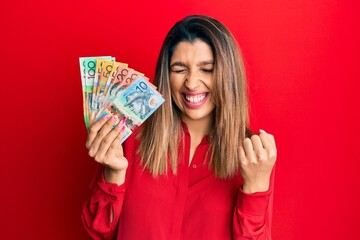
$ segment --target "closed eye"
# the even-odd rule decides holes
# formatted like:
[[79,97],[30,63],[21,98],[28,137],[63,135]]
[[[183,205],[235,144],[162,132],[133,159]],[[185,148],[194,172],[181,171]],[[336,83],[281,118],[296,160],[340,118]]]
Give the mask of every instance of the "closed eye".
[[186,69],[171,69],[172,72],[177,73],[185,73],[186,71]]
[[203,72],[208,73],[212,73],[213,71],[213,69],[202,69]]

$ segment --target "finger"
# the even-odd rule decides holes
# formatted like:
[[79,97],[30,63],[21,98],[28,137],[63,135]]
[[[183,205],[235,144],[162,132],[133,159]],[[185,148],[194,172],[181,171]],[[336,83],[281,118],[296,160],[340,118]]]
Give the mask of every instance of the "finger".
[[276,146],[274,136],[268,133],[261,129],[259,129],[260,134],[259,135],[263,144],[263,145],[265,149],[268,149],[272,148],[272,147],[276,149]]
[[121,133],[121,129],[122,129],[125,123],[125,118],[123,118],[111,132],[105,137],[103,139],[100,145],[96,155],[96,159],[97,161],[103,159],[108,150],[110,146],[117,136],[118,135]]
[[267,159],[266,155],[266,151],[263,146],[260,137],[257,135],[253,135],[251,138],[251,139],[253,146],[256,158],[251,160],[253,160],[253,162],[262,162],[266,160]]
[[250,139],[251,138],[245,138],[243,142],[243,144],[245,152],[246,157],[248,161],[254,158],[255,158],[255,154],[253,149],[252,142]]
[[265,150],[267,153],[267,155],[270,160],[274,160],[276,161],[277,152],[276,147],[274,144],[274,137],[273,139],[272,135],[265,133],[261,133],[260,136],[262,142],[264,146]]
[[89,149],[98,132],[105,123],[107,122],[111,115],[106,115],[92,125],[90,129],[86,144],[86,147]]
[[101,143],[103,140],[105,136],[107,136],[112,129],[117,120],[118,116],[114,115],[106,122],[98,132],[90,147],[89,151],[89,155],[92,157],[96,156]]
[[262,151],[264,148],[261,141],[260,137],[258,135],[254,134],[251,138],[252,143],[253,147],[253,148],[255,152]]
[[244,148],[243,146],[240,146],[240,151],[239,149],[240,156],[240,160],[243,165],[246,165],[247,163],[247,161]]
[[107,156],[111,156],[115,154],[119,149],[119,145],[121,150],[120,154],[123,155],[122,147],[121,146],[121,142],[123,138],[125,133],[125,129],[126,127],[125,125],[126,119],[125,119],[122,125],[119,126],[119,128],[121,127],[119,134],[117,134],[115,139],[113,141],[108,149],[106,154]]

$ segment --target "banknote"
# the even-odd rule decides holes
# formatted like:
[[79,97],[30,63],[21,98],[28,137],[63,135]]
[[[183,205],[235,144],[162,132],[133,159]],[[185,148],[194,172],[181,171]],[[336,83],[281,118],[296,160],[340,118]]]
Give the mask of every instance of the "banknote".
[[107,82],[109,78],[113,68],[114,62],[112,61],[103,60],[102,62],[101,60],[101,69],[98,86],[97,87],[95,98],[96,99],[95,101],[97,105],[96,107],[97,111],[100,111],[104,96],[104,92],[106,85]]
[[86,92],[86,78],[85,69],[84,60],[80,58],[79,57],[80,69],[81,76],[82,88],[83,106],[83,107],[84,120],[87,127],[89,125],[88,112],[86,101],[85,90]]
[[116,96],[118,96],[121,89],[119,89],[120,82],[127,76],[129,72],[129,68],[128,67],[123,65],[119,65],[116,71],[112,72],[112,74],[108,90],[105,97],[103,101],[102,108],[100,111],[101,112],[106,108],[107,108],[110,103],[114,100]]
[[164,100],[160,93],[153,89],[147,80],[140,76],[137,80],[130,85],[121,95],[114,100],[114,103],[119,103],[117,104],[123,106],[126,111],[130,113],[133,118],[134,122],[138,123],[139,122],[143,123],[164,101]]
[[116,76],[117,70],[118,72],[119,67],[127,68],[128,66],[128,64],[119,62],[114,62],[114,64],[112,70],[105,86],[104,93],[104,97],[105,95],[104,100],[105,100],[109,89],[111,84],[113,83],[114,79]]
[[127,86],[122,86],[122,84],[126,79],[127,78],[133,74],[134,70],[126,66],[120,65],[117,70],[117,71],[114,75],[113,79],[111,81],[108,92],[104,100],[103,106],[102,110],[106,108],[115,98],[121,94],[126,87]]
[[125,63],[115,62],[115,58],[107,56],[101,57],[89,57],[79,58],[83,95],[84,118],[87,129],[95,122],[106,115],[114,115],[118,116],[118,121],[114,122],[114,127],[122,119],[126,119],[125,123],[124,134],[121,143],[127,139],[132,134],[134,130],[142,124],[154,111],[160,107],[164,100],[154,85],[150,83],[148,78],[141,73],[131,68]]
[[119,88],[122,90],[118,93],[120,94],[124,91],[134,82],[141,76],[144,77],[144,74],[141,73],[134,70],[135,69],[130,69],[128,74],[120,83]]
[[121,119],[126,118],[125,125],[126,127],[124,136],[121,142],[125,141],[129,135],[149,117],[164,101],[160,93],[159,93],[151,87],[150,83],[142,77],[138,76],[136,81],[131,84],[121,95],[116,97],[97,117],[95,121],[99,120],[101,118],[106,115],[114,115],[118,116],[118,121],[114,123],[114,127]]
[[[146,80],[150,80],[141,73],[129,68],[125,68],[121,70],[124,73],[120,73],[117,75],[118,77],[113,83],[111,86],[107,96],[104,102],[103,107],[101,110],[103,110],[109,106],[115,99],[115,98],[119,96],[134,82],[141,76],[142,77]],[[148,83],[152,86],[153,86],[149,81]]]
[[110,56],[101,56],[97,57],[83,57],[79,58],[80,66],[83,88],[83,95],[84,113],[84,117],[87,129],[88,128],[89,129],[91,122],[91,109],[90,107],[92,102],[93,94],[93,89],[95,76],[96,66],[96,60],[99,59],[109,59],[112,57]]
[[[97,59],[96,62],[95,73],[93,85],[93,95],[91,105],[91,120],[93,120],[98,112],[100,111],[99,107],[98,98],[97,100],[98,95],[97,95],[100,82],[100,79],[102,75],[102,71],[103,69],[102,67],[104,62],[111,61],[115,61],[115,58],[111,57],[109,58],[105,58]],[[104,66],[106,64],[105,62]]]

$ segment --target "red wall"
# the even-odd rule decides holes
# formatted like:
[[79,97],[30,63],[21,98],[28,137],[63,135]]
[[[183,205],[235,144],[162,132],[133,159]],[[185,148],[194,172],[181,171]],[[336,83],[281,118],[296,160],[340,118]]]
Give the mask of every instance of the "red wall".
[[220,1],[169,1],[165,0],[149,1],[60,1],[21,0],[2,3],[0,10],[2,86],[1,148],[0,188],[0,231],[2,239],[85,239],[80,217],[82,205],[88,196],[88,187],[96,165],[87,155],[85,147],[86,132],[83,120],[81,86],[78,58],[82,56],[111,55],[153,78],[156,59],[163,39],[170,27],[178,20],[189,14],[205,14],[218,18],[233,32],[242,47],[246,60],[251,89],[252,125],[255,129],[260,127],[276,136],[278,155],[273,226],[273,239],[359,239],[360,192],[359,127],[359,12],[359,1],[330,0],[326,1],[301,0],[245,1],[224,0]]

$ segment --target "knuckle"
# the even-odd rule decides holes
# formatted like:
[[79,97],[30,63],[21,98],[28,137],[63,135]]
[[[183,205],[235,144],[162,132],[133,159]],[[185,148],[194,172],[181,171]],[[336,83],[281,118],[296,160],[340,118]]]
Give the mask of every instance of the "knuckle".
[[246,145],[250,144],[251,142],[250,138],[246,138],[243,140],[243,144]]
[[111,140],[107,137],[103,139],[103,144],[106,145],[110,144],[111,142]]
[[116,145],[112,144],[111,144],[109,148],[110,151],[115,151],[117,149]]
[[273,159],[276,158],[277,153],[276,149],[270,149],[268,153],[269,157],[269,158]]
[[248,162],[246,161],[242,161],[240,162],[241,166],[246,167],[248,164]]
[[256,158],[252,158],[251,157],[250,162],[252,165],[256,165],[260,162],[259,161],[258,162]]
[[91,126],[90,131],[91,134],[96,134],[98,132],[98,128],[97,130],[96,125],[92,125],[94,126]]
[[101,160],[102,160],[100,156],[96,155],[94,158],[96,162],[101,162]]
[[101,132],[98,132],[98,136],[99,138],[103,138],[105,135],[103,131],[99,131]]
[[251,140],[254,141],[259,139],[259,136],[255,134],[251,136]]
[[256,155],[259,162],[267,161],[266,160],[266,156],[262,151],[258,151],[257,153],[256,151]]
[[246,166],[248,162],[247,157],[246,159],[245,155],[244,155],[240,157],[240,164]]
[[88,155],[93,158],[94,156],[95,158],[95,155],[93,149],[91,149],[88,151]]
[[264,136],[261,137],[259,137],[260,141],[264,144],[265,143],[269,143],[270,141],[271,140]]

